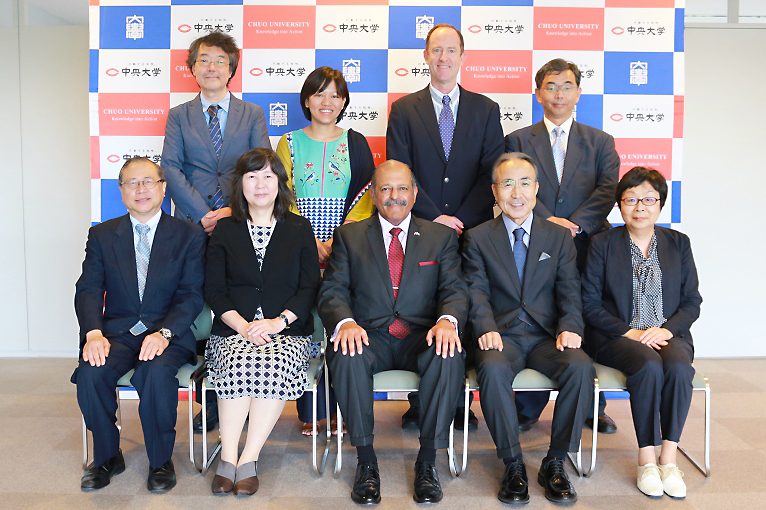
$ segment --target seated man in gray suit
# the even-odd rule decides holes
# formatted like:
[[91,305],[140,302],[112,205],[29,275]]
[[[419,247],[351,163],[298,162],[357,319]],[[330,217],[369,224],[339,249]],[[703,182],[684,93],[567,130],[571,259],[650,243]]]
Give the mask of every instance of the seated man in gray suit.
[[[544,119],[533,125],[517,130],[505,137],[506,152],[524,152],[536,162],[541,174],[535,215],[570,229],[577,251],[577,267],[580,272],[584,270],[590,237],[611,227],[606,218],[613,207],[620,163],[613,137],[601,130],[576,122],[573,113],[582,91],[580,87],[581,75],[579,68],[571,62],[558,58],[543,65],[536,74],[536,96],[544,111]],[[528,430],[536,421],[549,400],[549,392],[522,392],[516,395],[521,431]],[[615,422],[603,412],[606,404],[602,394],[599,407],[598,432],[613,433],[617,430]],[[588,417],[585,424],[593,428],[593,416]]]
[[378,213],[366,220],[341,226],[335,230],[333,246],[318,299],[318,311],[327,331],[334,331],[327,356],[339,405],[348,428],[351,444],[357,448],[358,464],[351,496],[356,503],[371,504],[380,502],[380,481],[377,460],[373,447],[373,374],[390,369],[408,370],[419,373],[422,410],[419,417],[420,449],[415,466],[414,500],[419,503],[441,501],[442,493],[435,466],[436,449],[448,447],[449,428],[454,416],[464,377],[464,358],[458,330],[465,324],[468,308],[467,288],[461,274],[456,232],[448,227],[412,216],[411,211],[418,192],[413,174],[405,164],[390,159],[376,169],[371,183],[372,197]]
[[499,456],[506,465],[498,497],[504,503],[523,504],[529,501],[527,475],[518,438],[518,427],[512,383],[516,375],[526,367],[533,368],[555,381],[559,390],[553,417],[550,447],[538,474],[538,481],[545,489],[546,498],[557,503],[574,503],[578,497],[563,467],[567,452],[577,451],[587,410],[592,403],[595,372],[591,359],[580,349],[583,330],[580,279],[575,263],[576,251],[569,231],[533,213],[538,187],[538,176],[534,161],[523,153],[506,153],[494,166],[492,190],[502,214],[468,231],[463,251],[465,276],[468,282],[471,305],[470,320],[479,348],[476,352],[476,366],[481,395],[481,406]]
[[[192,100],[170,109],[167,121],[161,164],[167,178],[168,192],[175,205],[175,216],[200,225],[210,234],[219,219],[231,215],[229,204],[232,178],[237,160],[246,151],[260,147],[271,148],[264,115],[260,106],[240,100],[228,91],[228,85],[237,70],[240,50],[232,36],[216,31],[193,41],[190,47],[186,63],[200,87],[200,93]],[[208,401],[208,431],[217,425],[217,409],[214,394]],[[194,431],[202,432],[201,413],[194,418]]]

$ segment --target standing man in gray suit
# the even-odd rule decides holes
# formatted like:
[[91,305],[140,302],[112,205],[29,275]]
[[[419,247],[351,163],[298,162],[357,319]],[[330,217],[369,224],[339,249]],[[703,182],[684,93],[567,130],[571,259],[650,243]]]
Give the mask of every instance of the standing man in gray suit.
[[401,369],[419,373],[422,410],[419,417],[420,449],[415,465],[414,499],[417,503],[438,502],[443,497],[435,466],[436,449],[448,447],[449,431],[464,378],[465,367],[459,332],[465,323],[468,309],[467,288],[461,274],[456,232],[444,226],[410,215],[418,190],[413,175],[404,163],[388,160],[377,168],[372,179],[372,200],[379,212],[366,220],[341,226],[335,230],[333,246],[318,299],[318,311],[327,331],[333,331],[332,345],[327,354],[338,402],[348,427],[351,444],[357,448],[358,462],[351,498],[357,503],[372,504],[380,502],[380,481],[377,460],[373,447],[373,374],[386,370]]
[[[572,114],[582,92],[580,70],[574,63],[558,58],[543,65],[536,74],[536,96],[544,111],[544,120],[505,136],[506,152],[522,152],[528,154],[535,162],[540,170],[539,189],[535,214],[570,230],[577,250],[577,266],[581,273],[584,268],[590,237],[611,227],[606,218],[613,207],[620,164],[613,137],[601,130],[576,122]],[[535,423],[549,399],[549,392],[521,392],[516,396],[521,430],[526,431]],[[598,432],[615,433],[617,428],[613,420],[604,414],[605,402],[602,396],[599,407]],[[591,415],[586,422],[592,429],[594,420]]]
[[477,376],[481,391],[481,406],[499,456],[506,465],[498,497],[503,503],[524,504],[529,500],[527,475],[518,438],[518,425],[512,384],[516,374],[526,367],[533,368],[555,381],[559,392],[553,416],[550,447],[538,474],[538,483],[544,487],[546,499],[558,503],[575,503],[577,495],[564,469],[565,453],[577,451],[587,410],[592,405],[595,371],[591,359],[580,349],[584,327],[582,314],[580,277],[576,267],[576,253],[570,231],[533,213],[538,189],[538,177],[534,161],[525,153],[507,153],[500,158],[494,167],[492,190],[502,214],[466,232],[463,252],[465,273],[471,301],[470,320],[479,349],[476,353]]
[[[202,226],[209,236],[220,218],[232,215],[229,205],[235,164],[244,152],[258,147],[271,148],[265,117],[260,106],[238,99],[227,88],[238,67],[240,49],[232,37],[219,31],[215,31],[192,42],[186,62],[200,88],[200,93],[192,100],[170,109],[167,121],[161,164],[167,179],[167,190],[175,205],[175,216]],[[214,395],[208,399],[207,430],[214,428],[218,421],[217,402]],[[202,412],[195,417],[193,427],[196,433],[202,431]]]

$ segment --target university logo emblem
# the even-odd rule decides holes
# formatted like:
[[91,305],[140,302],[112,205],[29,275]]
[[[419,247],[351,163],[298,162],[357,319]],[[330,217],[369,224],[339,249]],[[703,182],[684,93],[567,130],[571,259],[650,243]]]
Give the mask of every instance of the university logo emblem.
[[635,61],[637,62],[630,62],[630,84],[639,86],[648,84],[648,62]]
[[135,40],[144,38],[144,16],[137,16],[126,16],[126,39],[131,39]]
[[427,16],[417,16],[415,22],[415,26],[416,38],[425,40],[427,38],[428,34],[434,25],[434,16]]
[[286,103],[276,102],[278,103],[270,103],[269,108],[269,123],[270,125],[278,127],[287,125],[288,121],[288,107]]
[[353,83],[361,81],[361,71],[360,60],[349,59],[342,61],[342,73],[347,83]]

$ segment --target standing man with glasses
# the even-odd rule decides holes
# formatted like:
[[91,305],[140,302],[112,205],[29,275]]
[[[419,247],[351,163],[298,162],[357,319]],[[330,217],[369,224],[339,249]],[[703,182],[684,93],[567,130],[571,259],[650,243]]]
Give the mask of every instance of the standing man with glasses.
[[[528,154],[535,162],[540,170],[539,191],[534,212],[538,216],[566,228],[571,232],[577,252],[577,268],[582,274],[585,264],[590,237],[612,227],[606,219],[614,204],[614,196],[617,184],[620,162],[612,136],[601,130],[576,122],[573,113],[582,91],[580,70],[574,63],[558,58],[543,65],[535,76],[537,101],[543,106],[544,116],[543,121],[513,132],[505,137],[506,152],[522,152]],[[518,392],[517,405],[519,424],[522,432],[528,430],[538,419],[549,399],[549,392]],[[604,413],[606,403],[602,395],[599,404],[598,431],[602,433],[616,433],[617,427],[613,420]],[[589,427],[593,428],[593,416],[585,421]]]
[[[260,106],[238,99],[227,88],[238,67],[240,51],[234,39],[229,35],[216,31],[193,41],[190,46],[186,63],[200,87],[200,94],[190,101],[171,109],[168,116],[161,163],[167,177],[168,192],[175,205],[175,216],[200,225],[210,234],[220,219],[231,215],[229,202],[235,165],[240,155],[254,148],[271,148],[265,117]],[[212,429],[217,425],[218,417],[215,395],[213,391],[208,401],[207,428]],[[194,418],[194,432],[202,432],[202,412]],[[200,353],[204,352],[204,346],[200,346]]]
[[126,465],[119,446],[120,433],[116,425],[116,386],[119,379],[132,368],[136,370],[130,381],[140,396],[139,412],[150,468],[146,489],[163,494],[175,486],[176,476],[171,458],[174,446],[178,399],[177,370],[185,364],[195,362],[195,338],[190,326],[203,308],[203,295],[205,235],[201,228],[163,213],[161,208],[166,186],[162,168],[145,158],[133,158],[124,163],[118,178],[122,199],[129,214],[93,226],[89,232],[81,275],[76,284],[75,308],[80,328],[80,362],[71,379],[77,386],[77,399],[87,427],[93,434],[93,462],[82,477],[81,488],[85,492],[100,489],[109,484],[112,476],[124,471]]

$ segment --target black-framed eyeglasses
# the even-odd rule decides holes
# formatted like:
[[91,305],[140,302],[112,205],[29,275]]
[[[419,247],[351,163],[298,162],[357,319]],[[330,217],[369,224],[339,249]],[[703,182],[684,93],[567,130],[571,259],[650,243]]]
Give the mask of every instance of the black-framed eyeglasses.
[[134,190],[138,188],[141,183],[145,188],[150,189],[154,188],[157,184],[161,182],[165,182],[165,179],[156,179],[148,177],[143,179],[129,179],[131,180],[121,182],[120,185],[132,190]]
[[640,202],[649,207],[654,205],[661,199],[654,197],[645,197],[640,199],[633,197],[628,197],[621,200],[624,205],[631,206],[636,206]]

